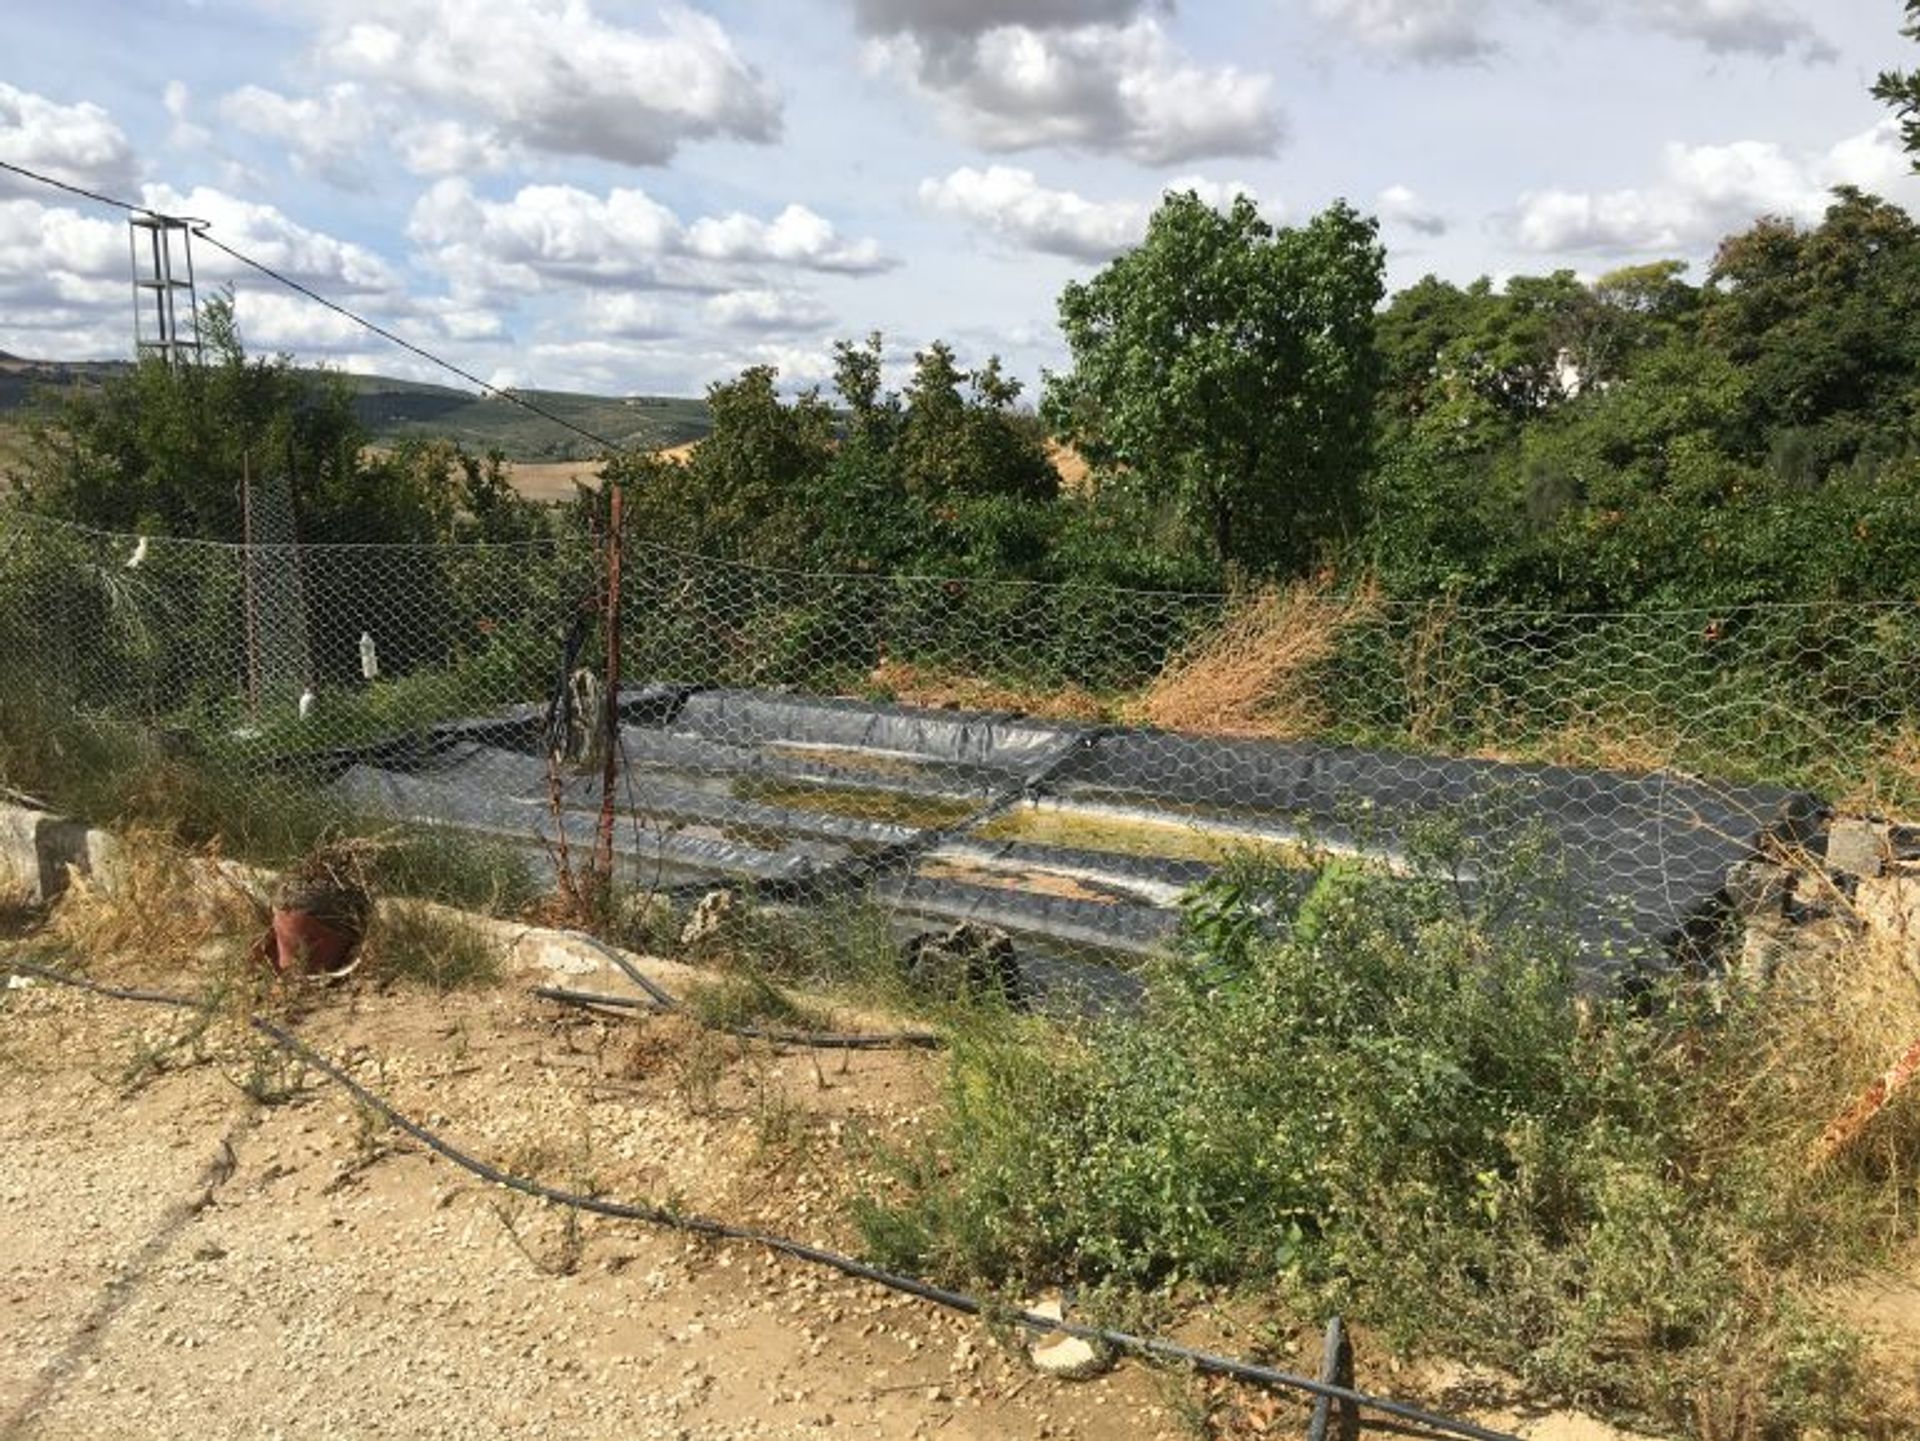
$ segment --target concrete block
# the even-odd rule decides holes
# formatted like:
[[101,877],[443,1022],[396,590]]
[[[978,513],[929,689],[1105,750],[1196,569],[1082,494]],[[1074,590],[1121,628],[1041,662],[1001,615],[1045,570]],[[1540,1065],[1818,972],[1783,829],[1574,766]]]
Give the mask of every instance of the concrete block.
[[1829,871],[1861,878],[1877,877],[1884,872],[1892,856],[1891,828],[1884,824],[1853,818],[1840,818],[1831,823],[1827,841],[1825,860]]
[[0,889],[35,904],[52,901],[67,888],[70,867],[84,874],[93,874],[96,860],[108,867],[113,849],[112,838],[77,821],[20,806],[0,805]]

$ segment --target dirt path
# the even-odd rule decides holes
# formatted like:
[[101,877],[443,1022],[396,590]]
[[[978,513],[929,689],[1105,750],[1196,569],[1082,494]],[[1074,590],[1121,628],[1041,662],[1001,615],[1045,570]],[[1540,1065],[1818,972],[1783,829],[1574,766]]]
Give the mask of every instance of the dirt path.
[[[287,1070],[236,1028],[168,1052],[162,1042],[182,1018],[41,985],[0,995],[0,1441],[90,1437],[740,1437],[1167,1438],[1192,1436],[1193,1384],[1131,1364],[1079,1385],[1041,1376],[979,1323],[757,1251],[559,1211],[489,1187],[382,1128],[336,1088]],[[936,1094],[939,1059],[907,1054],[777,1054],[661,1019],[612,1025],[553,1009],[512,986],[445,1000],[407,992],[335,996],[299,1022],[300,1033],[408,1112],[491,1161],[556,1182],[757,1224],[832,1246],[849,1244],[841,1209],[848,1191],[871,1181],[871,1142],[911,1134]],[[1306,1408],[1222,1390],[1212,1396],[1231,1436],[1304,1435]],[[1616,1433],[1545,1417],[1528,1434],[1597,1441]],[[1362,1380],[1405,1391],[1405,1380],[1363,1368]],[[1312,1369],[1315,1346],[1275,1361]]]

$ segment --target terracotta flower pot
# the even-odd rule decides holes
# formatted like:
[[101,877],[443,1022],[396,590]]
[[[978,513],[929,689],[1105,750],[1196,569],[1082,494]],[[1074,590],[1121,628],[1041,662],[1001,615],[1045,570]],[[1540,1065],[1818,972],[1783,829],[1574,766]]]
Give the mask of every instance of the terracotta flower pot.
[[270,930],[263,941],[264,959],[277,973],[310,975],[339,973],[346,968],[361,939],[357,930],[349,930],[309,910],[276,906],[273,912]]
[[271,924],[259,947],[260,957],[280,975],[338,975],[350,969],[353,956],[364,936],[372,901],[363,888],[342,884],[334,876],[317,867],[318,874],[297,872],[285,879],[274,899]]

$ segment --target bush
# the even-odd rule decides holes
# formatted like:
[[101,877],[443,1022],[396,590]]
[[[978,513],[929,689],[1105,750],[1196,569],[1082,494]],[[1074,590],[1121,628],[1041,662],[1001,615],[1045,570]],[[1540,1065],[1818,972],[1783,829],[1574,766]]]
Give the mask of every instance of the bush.
[[1328,867],[1302,897],[1297,875],[1243,863],[1190,901],[1184,951],[1153,974],[1144,1013],[1065,1036],[977,1035],[955,1046],[945,1125],[924,1150],[898,1158],[905,1193],[859,1208],[869,1245],[888,1262],[998,1285],[1197,1282],[1270,1288],[1310,1316],[1337,1310],[1382,1328],[1395,1340],[1507,1365],[1545,1392],[1674,1421],[1706,1397],[1743,1396],[1771,1435],[1797,1418],[1872,1414],[1849,1352],[1803,1303],[1808,1286],[1862,1247],[1905,1229],[1916,1137],[1896,1127],[1885,1169],[1842,1171],[1796,1185],[1813,1127],[1844,1100],[1846,1086],[1781,1089],[1834,1034],[1808,1034],[1808,1015],[1775,997],[1717,1015],[1683,989],[1655,1009],[1578,998],[1571,984],[1571,934],[1551,855],[1525,834],[1476,848],[1437,831],[1422,840],[1411,876],[1351,864]]

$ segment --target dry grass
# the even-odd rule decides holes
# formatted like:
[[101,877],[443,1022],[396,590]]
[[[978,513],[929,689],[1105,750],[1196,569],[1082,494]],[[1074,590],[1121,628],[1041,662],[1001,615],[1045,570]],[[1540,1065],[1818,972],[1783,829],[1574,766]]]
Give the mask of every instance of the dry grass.
[[1677,767],[1686,751],[1684,738],[1665,727],[1624,712],[1594,712],[1574,717],[1545,737],[1537,747],[1476,751],[1484,759],[1540,761],[1558,765],[1601,768],[1633,774],[1645,774]]
[[1073,447],[1051,438],[1044,443],[1047,456],[1058,476],[1061,490],[1069,495],[1090,495],[1098,489],[1089,464],[1083,455]]
[[1075,684],[1052,690],[1003,683],[895,660],[884,660],[868,677],[870,686],[901,704],[931,708],[1013,712],[1041,719],[1099,722],[1115,719],[1117,704]]
[[[1815,1144],[1829,1123],[1844,1115],[1920,1037],[1920,978],[1905,911],[1876,903],[1869,895],[1911,897],[1912,879],[1863,884],[1857,900],[1833,882],[1816,856],[1787,854],[1797,898],[1812,910],[1831,909],[1832,916],[1792,927],[1787,951],[1759,974],[1736,975],[1730,983],[1745,994],[1735,1003],[1743,1033],[1743,1064],[1723,1081],[1722,1112],[1740,1124],[1727,1126],[1723,1145],[1774,1153],[1784,1171],[1798,1171],[1830,1153]],[[1920,1150],[1920,1088],[1891,1094],[1885,1106],[1844,1143],[1856,1166],[1877,1173],[1876,1157],[1910,1157]],[[1714,1164],[1715,1141],[1706,1140],[1707,1164]]]
[[1920,726],[1910,722],[1900,729],[1891,740],[1868,764],[1866,777],[1841,800],[1840,807],[1850,813],[1920,818]]
[[53,936],[89,962],[120,963],[145,975],[201,972],[210,962],[231,961],[251,945],[265,927],[267,911],[254,878],[213,851],[185,850],[155,831],[135,829],[122,836],[104,876],[76,875],[52,911],[49,924]]
[[1316,668],[1336,653],[1343,629],[1376,613],[1379,595],[1370,584],[1349,595],[1332,594],[1325,584],[1302,582],[1286,588],[1267,587],[1235,603],[1218,627],[1197,639],[1169,662],[1138,703],[1128,708],[1126,719],[1167,729],[1219,735],[1292,739],[1321,730],[1328,721],[1312,685]]

